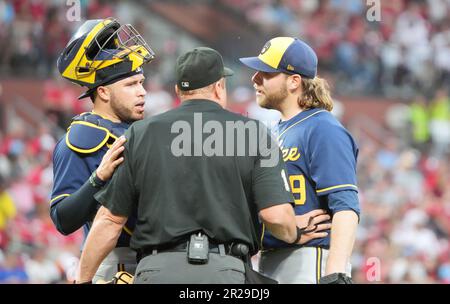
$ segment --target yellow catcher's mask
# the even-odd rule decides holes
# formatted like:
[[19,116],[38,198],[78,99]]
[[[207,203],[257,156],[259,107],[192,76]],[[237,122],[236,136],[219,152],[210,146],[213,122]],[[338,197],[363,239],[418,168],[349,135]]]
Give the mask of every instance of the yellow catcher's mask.
[[89,20],[84,23],[73,36],[59,57],[57,63],[58,70],[63,77],[71,81],[89,89],[89,90],[79,98],[87,97],[96,87],[109,83],[113,80],[125,75],[142,72],[141,66],[151,61],[155,58],[155,54],[142,37],[131,24],[121,25],[116,19],[110,18],[97,20]]

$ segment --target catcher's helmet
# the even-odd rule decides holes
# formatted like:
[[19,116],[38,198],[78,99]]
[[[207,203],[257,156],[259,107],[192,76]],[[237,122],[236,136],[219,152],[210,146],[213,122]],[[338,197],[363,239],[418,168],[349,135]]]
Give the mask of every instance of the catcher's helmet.
[[121,78],[130,74],[142,72],[141,66],[145,63],[147,63],[154,59],[155,54],[142,37],[130,24],[121,25],[116,19],[111,18],[96,20],[88,20],[83,24],[70,40],[58,59],[57,64],[58,69],[62,77],[87,88],[89,90],[78,98],[83,98],[89,96],[98,86],[110,83],[114,80]]

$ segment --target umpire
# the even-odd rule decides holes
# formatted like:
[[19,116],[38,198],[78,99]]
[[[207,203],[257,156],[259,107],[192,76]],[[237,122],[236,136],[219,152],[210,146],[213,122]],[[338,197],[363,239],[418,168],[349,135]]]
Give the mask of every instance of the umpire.
[[[227,96],[225,77],[234,74],[231,70],[224,67],[221,55],[214,49],[199,47],[180,56],[177,61],[176,70],[177,81],[176,91],[182,102],[180,107],[154,117],[133,124],[127,132],[123,163],[117,170],[108,186],[96,195],[96,199],[103,205],[98,212],[82,253],[77,279],[79,283],[90,282],[100,262],[114,246],[122,227],[135,206],[138,211],[138,220],[129,246],[137,251],[138,265],[134,283],[245,283],[245,261],[259,250],[262,229],[260,219],[274,235],[288,243],[296,243],[300,241],[301,230],[297,228],[291,203],[293,199],[286,180],[284,165],[278,146],[263,127],[256,121],[225,110]],[[245,136],[230,142],[229,126],[248,126],[252,124],[258,129],[256,135],[248,130],[236,128],[232,130],[235,134]],[[204,150],[210,133],[215,133],[214,154]],[[262,153],[261,144],[267,140],[266,145],[270,153]],[[272,165],[263,162],[271,157],[276,158]],[[244,155],[238,153],[241,147],[249,148]],[[258,138],[257,147],[252,147],[254,137]],[[221,146],[228,152],[220,153]]]

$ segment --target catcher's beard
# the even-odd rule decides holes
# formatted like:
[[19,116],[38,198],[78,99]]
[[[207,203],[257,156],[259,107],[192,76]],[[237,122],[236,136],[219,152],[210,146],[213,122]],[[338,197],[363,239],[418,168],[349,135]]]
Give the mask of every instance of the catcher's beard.
[[113,91],[111,91],[111,95],[110,104],[111,108],[115,114],[119,117],[120,121],[123,122],[131,123],[135,121],[142,119],[133,115],[133,108],[131,108],[135,105],[127,104],[127,103],[120,100],[116,96]]
[[265,90],[265,94],[260,95],[257,97],[257,101],[259,105],[260,106],[267,109],[273,109],[277,110],[281,107],[280,106],[288,96],[287,84],[283,84],[277,91],[273,92],[266,92]]

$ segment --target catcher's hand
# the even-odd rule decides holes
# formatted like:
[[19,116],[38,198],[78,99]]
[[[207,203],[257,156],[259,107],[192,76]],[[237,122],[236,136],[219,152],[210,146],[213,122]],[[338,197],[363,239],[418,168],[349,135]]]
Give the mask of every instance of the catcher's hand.
[[331,229],[331,223],[328,221],[332,218],[328,215],[326,210],[321,209],[317,209],[309,212],[305,214],[296,216],[296,223],[298,227],[302,227],[303,233],[300,240],[297,244],[304,244],[308,242],[313,239],[326,237],[329,234],[325,231]]
[[344,273],[332,273],[332,274],[325,276],[320,279],[319,284],[353,284],[353,282],[351,278],[349,277]]
[[109,281],[99,280],[95,283],[97,284],[133,284],[133,281],[134,277],[130,273],[123,271],[119,271],[121,272],[117,272],[112,280]]
[[101,180],[105,182],[109,180],[112,176],[117,166],[121,164],[124,159],[121,155],[124,149],[124,143],[126,142],[126,138],[124,136],[120,136],[114,143],[111,147],[106,153],[103,157],[101,162],[96,171],[97,177]]

